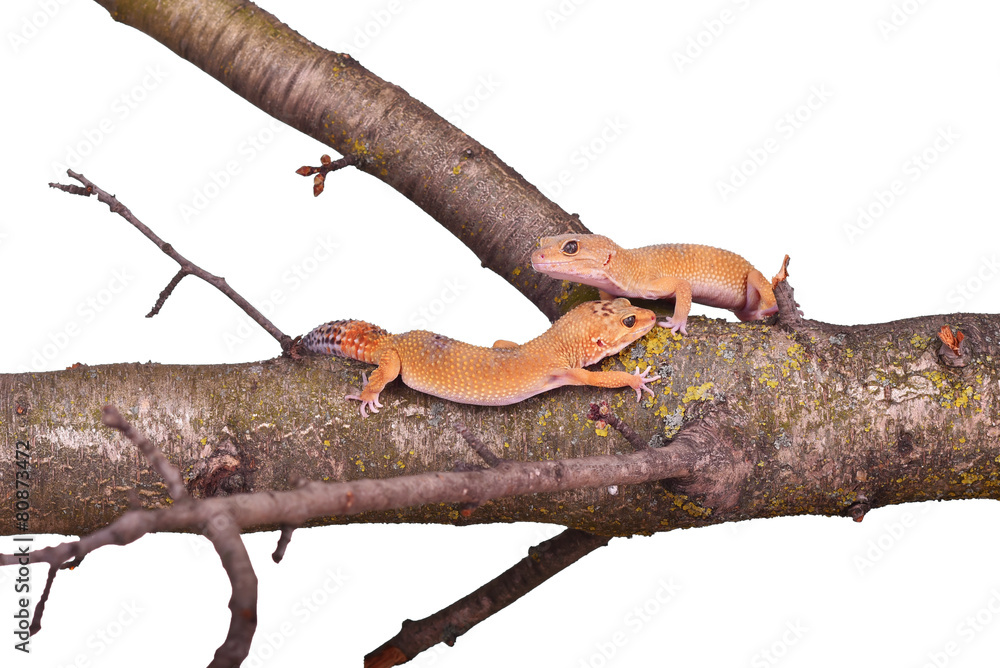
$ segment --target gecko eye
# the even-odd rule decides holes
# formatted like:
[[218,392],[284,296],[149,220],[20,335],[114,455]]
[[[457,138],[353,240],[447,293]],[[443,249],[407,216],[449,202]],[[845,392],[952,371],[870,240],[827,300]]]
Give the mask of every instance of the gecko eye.
[[562,245],[561,251],[565,254],[568,255],[574,255],[578,253],[578,242],[575,240],[571,240]]
[[636,319],[634,315],[629,315],[622,319],[622,323],[626,328],[630,328],[634,326]]

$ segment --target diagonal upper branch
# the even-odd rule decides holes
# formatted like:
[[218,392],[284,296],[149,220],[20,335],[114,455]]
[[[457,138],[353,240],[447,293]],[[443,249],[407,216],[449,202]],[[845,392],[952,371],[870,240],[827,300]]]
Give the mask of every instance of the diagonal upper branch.
[[508,281],[553,320],[574,303],[594,296],[594,289],[576,285],[567,293],[561,282],[529,272],[529,256],[539,237],[587,230],[576,217],[570,216],[491,151],[398,87],[377,77],[348,55],[322,49],[255,5],[237,0],[183,0],[155,3],[121,0],[98,0],[114,19],[146,33],[209,74],[263,111],[355,160],[355,167],[381,180],[406,196],[467,245],[486,266]]

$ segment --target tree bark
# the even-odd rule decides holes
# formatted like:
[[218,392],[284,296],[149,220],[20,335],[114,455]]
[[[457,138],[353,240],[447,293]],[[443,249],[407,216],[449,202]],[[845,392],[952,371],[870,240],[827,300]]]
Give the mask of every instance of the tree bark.
[[[14,440],[26,439],[32,447],[32,531],[79,534],[104,526],[128,509],[130,490],[137,489],[144,508],[169,504],[165,485],[127,441],[100,425],[101,407],[111,402],[181,470],[194,496],[295,488],[298,481],[376,479],[441,470],[478,459],[451,424],[464,422],[501,458],[528,461],[630,452],[632,448],[621,436],[585,418],[591,402],[609,398],[613,412],[656,446],[665,445],[684,423],[695,428],[698,445],[694,476],[663,487],[651,484],[538,495],[487,502],[465,518],[453,504],[312,520],[311,525],[350,522],[417,522],[464,523],[531,521],[555,523],[605,535],[631,535],[759,517],[805,514],[862,516],[869,508],[927,499],[1000,498],[998,426],[1000,422],[999,316],[955,314],[848,328],[804,321],[796,329],[691,318],[690,336],[679,338],[660,328],[603,365],[631,371],[641,359],[656,365],[663,380],[653,385],[657,397],[637,405],[632,392],[567,386],[510,407],[471,407],[416,393],[396,381],[383,392],[383,412],[364,420],[345,395],[358,388],[365,364],[336,358],[278,359],[243,365],[189,366],[126,364],[77,368],[58,372],[0,375],[0,396],[3,400],[1,471],[14,471]],[[956,368],[941,363],[937,331],[946,323],[965,334],[967,366]],[[0,522],[13,528],[13,485],[4,485]]]

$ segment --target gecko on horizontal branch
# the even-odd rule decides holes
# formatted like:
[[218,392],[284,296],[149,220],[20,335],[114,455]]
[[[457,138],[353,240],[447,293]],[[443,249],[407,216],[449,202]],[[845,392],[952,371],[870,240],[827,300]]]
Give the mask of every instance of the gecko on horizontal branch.
[[732,310],[741,321],[759,320],[777,312],[778,308],[773,289],[778,277],[770,282],[744,258],[732,252],[708,246],[692,244],[663,244],[631,249],[622,248],[605,236],[588,234],[566,234],[541,239],[531,258],[533,269],[555,278],[577,282],[599,288],[602,299],[618,296],[648,299],[674,298],[674,315],[658,324],[687,335],[686,324],[692,301],[703,304]]
[[360,394],[349,394],[345,398],[359,401],[362,418],[381,408],[379,393],[398,375],[409,388],[460,403],[491,406],[508,405],[564,385],[587,385],[611,388],[628,386],[635,390],[640,401],[644,391],[654,394],[646,385],[660,378],[648,375],[652,367],[630,374],[623,371],[589,371],[583,368],[618,352],[650,331],[657,322],[652,310],[632,306],[627,298],[583,303],[560,318],[543,334],[522,345],[499,339],[492,348],[471,345],[427,331],[412,331],[394,336],[374,325],[358,320],[340,320],[321,325],[304,336],[300,345],[308,351],[360,360],[378,366],[364,381]]

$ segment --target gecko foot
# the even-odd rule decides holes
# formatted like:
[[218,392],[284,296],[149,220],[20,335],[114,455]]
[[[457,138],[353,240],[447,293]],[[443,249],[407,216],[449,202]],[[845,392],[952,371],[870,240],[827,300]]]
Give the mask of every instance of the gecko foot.
[[679,330],[681,334],[685,335],[689,334],[686,329],[686,318],[680,321],[675,323],[672,318],[668,318],[657,323],[660,327],[669,328],[671,329],[672,333],[677,334]]
[[648,366],[640,373],[638,369],[633,373],[639,380],[639,386],[633,388],[637,394],[637,401],[641,401],[643,391],[649,392],[651,396],[655,396],[655,393],[645,385],[655,381],[660,380],[660,376],[647,377],[653,368],[652,366]]
[[345,399],[352,400],[356,400],[361,402],[359,409],[362,418],[368,417],[367,409],[374,413],[379,413],[378,409],[383,407],[378,398],[378,393],[370,400],[362,398],[364,391],[364,387],[368,384],[367,374],[362,371],[362,376],[363,386],[361,394],[353,394],[345,395]]

